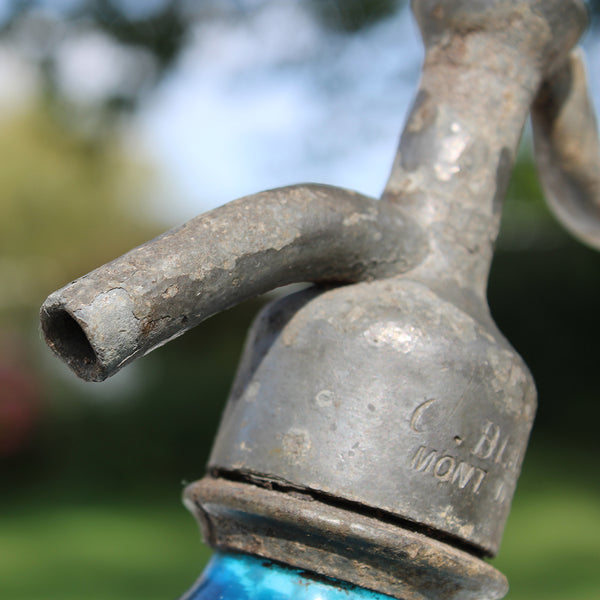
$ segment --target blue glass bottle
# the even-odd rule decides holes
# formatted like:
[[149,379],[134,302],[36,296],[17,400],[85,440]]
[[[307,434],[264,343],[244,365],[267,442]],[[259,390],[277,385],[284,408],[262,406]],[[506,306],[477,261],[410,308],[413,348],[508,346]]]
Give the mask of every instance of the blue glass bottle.
[[268,560],[243,554],[217,554],[212,558],[199,580],[180,600],[390,600],[391,597],[348,584],[278,564]]

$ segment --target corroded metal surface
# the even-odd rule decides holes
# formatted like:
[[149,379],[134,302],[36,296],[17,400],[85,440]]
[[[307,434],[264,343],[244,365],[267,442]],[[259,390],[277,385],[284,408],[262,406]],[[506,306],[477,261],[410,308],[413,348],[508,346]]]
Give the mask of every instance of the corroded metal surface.
[[577,63],[567,58],[587,22],[584,4],[578,0],[412,0],[426,49],[422,80],[382,200],[376,201],[339,188],[309,185],[274,190],[228,204],[158,238],[52,294],[42,308],[42,325],[48,344],[84,378],[98,381],[216,312],[273,287],[296,281],[327,283],[270,303],[252,327],[209,463],[210,478],[192,486],[186,496],[202,523],[207,541],[219,547],[255,553],[362,585],[405,600],[497,598],[505,592],[504,579],[478,557],[497,553],[535,412],[535,387],[526,366],[497,329],[490,316],[484,293],[503,201],[524,123],[533,105],[537,152],[543,176],[566,223],[589,241],[600,239],[600,220],[580,219],[580,212],[597,217],[598,139],[592,135],[580,153],[571,142],[594,120],[587,106],[580,125],[575,118],[586,97]]
[[305,184],[268,191],[235,201],[198,217],[144,245],[57,291],[48,298],[41,310],[42,329],[50,347],[70,365],[77,374],[87,380],[100,381],[113,374],[125,365],[184,332],[215,313],[279,286],[298,281],[350,282],[396,274],[410,270],[425,253],[426,247],[420,231],[402,209],[381,203],[352,191],[323,185]]
[[[266,307],[252,330],[209,462],[213,469],[268,475],[310,490],[376,508],[445,533],[492,555],[500,540],[535,411],[535,387],[526,366],[488,319],[474,318],[420,282],[407,278],[380,280],[325,291],[309,290],[282,299]],[[309,374],[299,381],[297,373]]]
[[505,577],[490,565],[455,547],[376,516],[361,513],[357,507],[340,507],[297,491],[278,491],[247,482],[234,482],[223,479],[206,478],[187,487],[184,499],[187,507],[195,514],[202,528],[204,537],[213,547],[243,551],[315,572],[325,572],[330,576],[406,600],[495,600],[504,596],[508,588]]

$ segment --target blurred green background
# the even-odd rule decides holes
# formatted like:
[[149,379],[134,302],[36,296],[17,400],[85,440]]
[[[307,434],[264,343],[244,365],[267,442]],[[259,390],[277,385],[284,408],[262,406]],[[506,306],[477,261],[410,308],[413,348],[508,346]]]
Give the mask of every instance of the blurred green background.
[[[133,3],[99,1],[57,2],[62,26],[73,26],[77,19],[126,45],[143,49],[154,58],[152,78],[134,89],[118,90],[92,105],[73,106],[57,85],[51,47],[44,43],[43,2],[13,2],[3,12],[2,37],[9,41],[30,31],[36,51],[27,55],[43,81],[29,101],[2,113],[0,122],[0,597],[12,600],[148,600],[174,598],[192,584],[210,553],[201,543],[196,526],[179,501],[183,485],[201,476],[248,326],[264,299],[255,300],[215,317],[136,364],[113,381],[99,386],[78,383],[51,357],[38,336],[37,311],[47,293],[162,231],[166,224],[148,208],[158,175],[152,162],[123,142],[124,127],[144,98],[158,88],[183,50],[192,23],[188,2],[153,2],[142,18],[126,8]],[[489,300],[498,325],[527,362],[537,381],[540,403],[536,424],[499,558],[493,563],[509,577],[512,600],[599,600],[600,594],[599,352],[600,256],[569,237],[556,223],[545,206],[526,142],[513,176],[489,287]],[[306,3],[315,19],[334,35],[352,36],[406,7],[394,0],[317,0]],[[242,12],[254,3],[240,2]]]

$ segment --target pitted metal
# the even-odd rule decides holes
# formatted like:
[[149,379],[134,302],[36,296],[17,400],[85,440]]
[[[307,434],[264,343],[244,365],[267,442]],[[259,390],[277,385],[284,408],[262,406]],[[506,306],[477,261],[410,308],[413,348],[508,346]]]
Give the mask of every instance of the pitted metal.
[[[309,290],[267,306],[249,337],[236,384],[228,403],[209,463],[211,469],[254,474],[375,508],[447,534],[491,554],[496,551],[510,506],[535,409],[535,387],[526,366],[489,320],[478,321],[419,282],[404,277],[401,281],[386,279],[323,291]],[[295,372],[311,374],[300,382]]]
[[352,191],[317,184],[303,184],[264,192],[238,200],[200,216],[115,260],[50,295],[41,310],[42,327],[49,346],[86,380],[102,381],[130,362],[179,335],[216,313],[279,286],[299,281],[350,282],[392,275],[410,270],[426,253],[425,237],[409,216],[400,208],[381,203]]
[[268,304],[252,327],[210,460],[208,478],[190,487],[185,497],[199,518],[207,541],[220,548],[250,552],[406,599],[500,598],[505,592],[504,579],[477,557],[497,553],[535,412],[535,387],[527,367],[496,328],[484,296],[503,201],[524,123],[533,106],[538,162],[558,217],[590,243],[600,245],[597,132],[590,133],[581,149],[576,142],[581,132],[595,124],[577,62],[569,54],[586,24],[585,6],[580,0],[412,0],[426,48],[422,80],[382,199],[378,201],[335,187],[308,185],[272,190],[228,204],[154,240],[51,295],[42,308],[42,326],[48,343],[82,378],[100,380],[216,312],[276,286],[297,281],[313,281],[319,285]]

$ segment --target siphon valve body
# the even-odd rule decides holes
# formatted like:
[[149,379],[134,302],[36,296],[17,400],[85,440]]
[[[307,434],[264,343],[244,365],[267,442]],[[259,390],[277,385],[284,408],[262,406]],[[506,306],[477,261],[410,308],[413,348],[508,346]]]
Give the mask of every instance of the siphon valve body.
[[197,517],[207,543],[220,550],[258,556],[404,600],[495,599],[506,594],[506,578],[482,559],[497,553],[535,413],[535,385],[527,367],[494,324],[486,300],[487,279],[508,182],[525,122],[531,112],[540,177],[558,217],[587,243],[600,247],[600,163],[596,123],[587,98],[585,76],[575,45],[587,23],[585,5],[578,0],[412,0],[426,50],[421,82],[383,195],[379,201],[342,188],[307,184],[272,190],[229,203],[155,239],[52,294],[41,309],[42,327],[49,346],[85,379],[99,381],[210,316],[246,299],[289,282],[308,281],[316,285],[266,305],[252,326],[209,461],[206,478],[187,487],[184,501]]

